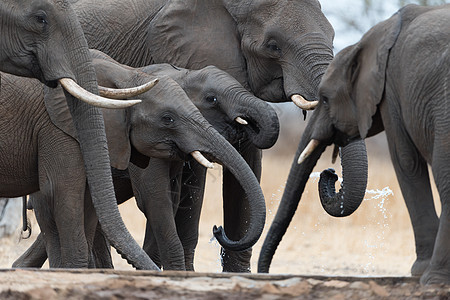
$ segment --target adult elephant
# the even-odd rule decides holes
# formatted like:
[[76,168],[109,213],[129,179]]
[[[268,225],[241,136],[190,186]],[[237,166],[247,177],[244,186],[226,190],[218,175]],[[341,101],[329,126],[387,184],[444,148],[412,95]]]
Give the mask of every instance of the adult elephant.
[[[317,102],[317,90],[320,79],[333,56],[332,45],[334,34],[333,29],[321,11],[320,3],[316,0],[297,1],[283,0],[242,1],[234,0],[160,0],[156,1],[138,0],[110,0],[106,3],[93,0],[72,0],[76,11],[86,35],[90,47],[101,50],[120,62],[136,67],[140,67],[153,63],[171,63],[177,66],[193,69],[203,68],[208,65],[214,65],[230,74],[259,98],[272,102],[294,101],[304,109],[312,109]],[[224,216],[224,226],[228,236],[236,240],[245,234],[247,220],[238,213],[246,210],[243,192],[233,175],[225,167],[223,176]],[[224,271],[249,271],[251,250],[240,252],[222,252]],[[259,180],[261,175],[261,151],[248,140],[244,139],[234,145],[250,165]],[[202,178],[204,171],[185,170],[186,178]],[[198,181],[199,186],[204,184],[204,178]]]
[[[98,109],[77,99],[69,93],[97,93],[97,83],[85,37],[75,14],[67,1],[37,0],[32,1],[18,0],[5,0],[0,3],[0,70],[18,75],[36,78],[50,87],[56,87],[58,81],[65,86],[66,98],[80,143],[69,146],[73,158],[72,163],[76,160],[86,167],[78,175],[82,178],[87,178],[97,213],[108,238],[117,250],[122,253],[131,264],[140,269],[158,269],[127,231],[118,212],[112,184],[103,120]],[[10,140],[11,132],[16,132],[17,128],[10,128],[13,119],[21,114],[14,114],[13,106],[18,105],[5,100],[0,103],[2,117],[0,122],[2,146],[2,153],[14,154],[17,159],[13,162],[5,157],[0,164],[1,173],[0,178],[0,196],[13,197],[31,193],[41,189],[54,187],[54,193],[61,193],[61,214],[67,214],[70,225],[59,219],[55,220],[69,232],[67,240],[61,241],[67,261],[64,267],[88,267],[88,255],[86,241],[81,233],[83,229],[82,213],[68,209],[63,204],[83,201],[85,179],[69,194],[52,185],[53,176],[59,176],[62,172],[55,172],[54,163],[57,155],[46,158],[45,164],[40,164],[41,168],[37,168],[38,157],[33,155],[28,156],[18,155],[18,151],[25,145],[37,147],[36,140],[26,139],[26,135],[15,135],[15,141],[22,142],[17,149],[10,149],[6,141]],[[74,91],[71,87],[75,80],[84,90]],[[37,128],[43,128],[38,126],[29,131],[37,133]],[[91,94],[90,100],[100,100]],[[1,93],[6,93],[2,84]],[[28,103],[22,103],[23,107],[28,107]],[[39,157],[40,163],[45,157]]]
[[[190,153],[208,168],[211,164],[200,152],[218,161],[233,171],[251,201],[249,215],[250,226],[247,235],[240,240],[231,242],[219,228],[214,233],[223,247],[238,250],[244,250],[252,246],[259,238],[265,221],[265,202],[256,177],[240,155],[220,134],[209,125],[184,92],[181,86],[193,93],[197,91],[196,98],[198,102],[204,102],[208,109],[204,109],[210,116],[214,113],[222,131],[233,139],[237,129],[233,126],[242,111],[253,110],[248,114],[254,124],[261,124],[250,130],[257,130],[256,140],[270,139],[274,142],[278,133],[278,120],[274,111],[243,88],[231,76],[216,68],[210,67],[197,71],[182,70],[169,65],[160,66],[154,65],[138,70],[118,64],[98,51],[93,51],[93,60],[99,83],[109,88],[125,88],[148,80],[149,75],[143,73],[157,74],[160,80],[157,86],[141,96],[143,101],[141,105],[123,110],[103,110],[114,177],[116,196],[120,204],[132,197],[134,191],[140,208],[145,212],[162,253],[168,257],[163,265],[165,269],[185,269],[184,248],[183,238],[195,243],[189,251],[193,262],[193,253],[197,240],[192,240],[191,236],[198,236],[198,225],[201,202],[188,203],[191,207],[191,218],[187,217],[183,225],[175,224],[174,208],[180,204],[179,190],[170,191],[168,186],[172,183],[172,174],[178,175],[183,165],[181,159],[186,160],[185,155]],[[51,236],[54,231],[52,220],[39,198],[51,199],[51,195],[41,193],[32,195],[33,207],[40,222],[41,229],[44,233],[27,253],[14,263],[14,267],[40,267],[46,257],[46,253],[57,252],[59,234]],[[55,112],[56,125],[72,136],[70,125],[64,116],[68,111],[61,105],[61,110]],[[96,267],[111,267],[110,259],[105,266],[104,250],[94,249],[99,259]],[[166,76],[174,71],[178,74],[180,85]],[[90,229],[92,243],[94,229]],[[52,101],[58,99],[57,95],[53,95]],[[182,205],[187,208],[186,200]],[[151,175],[143,179],[144,174]],[[170,194],[174,197],[166,200]]]
[[[450,30],[447,25],[450,21],[450,4],[434,7],[406,6],[386,21],[380,23],[367,32],[359,42],[342,50],[331,64],[323,78],[320,88],[321,101],[316,114],[321,126],[316,126],[311,136],[320,149],[330,142],[342,145],[355,138],[365,138],[383,128],[386,132],[392,161],[410,216],[414,231],[417,258],[411,270],[412,276],[421,276],[421,283],[450,283],[450,242],[448,238],[450,234],[450,187],[447,179],[450,174],[449,145],[450,118],[445,108],[450,104],[450,96],[446,89],[450,81],[450,54],[448,46],[450,41]],[[327,171],[322,174],[319,188],[322,202],[332,211],[341,206],[351,214],[357,206],[348,203],[346,192],[342,198],[336,197],[330,184],[334,185],[334,173]],[[442,212],[439,219],[436,213],[431,190],[427,164],[430,164],[442,204]],[[312,157],[305,157],[304,165],[316,160],[318,150],[311,150]],[[346,181],[361,186],[360,182]]]

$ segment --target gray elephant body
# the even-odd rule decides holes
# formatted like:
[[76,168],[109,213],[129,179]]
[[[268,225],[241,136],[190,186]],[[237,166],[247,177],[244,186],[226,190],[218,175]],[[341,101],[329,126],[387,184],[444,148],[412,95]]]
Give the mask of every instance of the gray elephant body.
[[[184,269],[184,251],[177,234],[173,207],[177,207],[179,200],[172,198],[166,199],[166,195],[170,195],[172,188],[167,187],[166,183],[171,183],[173,178],[179,174],[185,154],[199,151],[217,159],[232,170],[251,200],[249,216],[250,224],[248,234],[240,241],[230,242],[220,229],[215,230],[215,234],[221,244],[226,248],[228,242],[233,247],[241,247],[245,249],[252,246],[258,239],[264,225],[265,213],[265,204],[258,182],[248,166],[236,151],[202,116],[180,86],[167,76],[161,76],[158,85],[151,90],[142,95],[143,102],[137,106],[128,109],[103,111],[111,158],[111,165],[119,169],[128,169],[131,175],[124,181],[124,176],[117,175],[116,194],[120,204],[131,197],[130,191],[134,190],[141,210],[145,212],[162,253],[169,257],[164,265],[165,269]],[[94,61],[100,83],[104,86],[112,88],[124,88],[139,84],[150,76],[143,72],[117,63],[97,51],[93,51]],[[227,96],[220,92],[219,86],[240,86],[231,76],[215,68],[207,68],[201,75],[208,77],[207,73],[213,75],[215,70],[221,74],[222,83],[212,80],[218,85],[203,87],[211,93],[216,91],[222,107],[227,104]],[[36,259],[41,262],[43,255],[32,251],[33,258],[26,255],[13,264],[18,267],[37,266]],[[180,225],[185,234],[178,232],[183,237],[189,234],[197,235],[199,216],[190,218],[193,225]],[[33,207],[36,211],[36,215],[49,215],[36,199],[53,197],[40,193],[33,195]],[[55,123],[69,133],[74,132],[65,121],[64,111],[58,111]],[[260,115],[272,115],[272,121],[276,123],[267,127],[274,130],[272,140],[276,140],[278,132],[278,122],[275,112],[269,113],[266,108]],[[254,103],[260,104],[259,100],[241,87],[243,94],[236,91],[236,97],[251,96]],[[45,245],[47,250],[57,248],[57,244],[46,235]],[[201,76],[195,75],[195,79],[184,73],[183,77],[189,78],[202,88]],[[233,118],[233,113],[239,114],[239,103],[233,112],[230,108],[227,113]],[[95,231],[91,227],[88,231],[92,241]],[[259,128],[266,130],[267,124],[272,124],[265,119],[266,123]],[[98,259],[94,266],[106,267],[111,265],[99,265]],[[53,230],[46,223],[45,232]],[[201,201],[194,209],[200,212]],[[211,94],[202,93],[204,99]],[[259,121],[256,117],[252,117],[252,122]],[[39,240],[35,245],[43,245]],[[207,101],[199,96],[199,100]],[[54,101],[57,95],[52,95]],[[157,166],[162,163],[163,168]]]
[[[184,188],[191,189],[189,196],[180,197],[183,164],[187,164],[190,168],[195,168],[194,160],[184,163],[181,158],[185,159],[187,141],[195,141],[195,129],[179,131],[194,125],[186,124],[173,129],[171,135],[158,125],[148,123],[158,115],[164,115],[161,111],[149,108],[149,112],[145,114],[148,120],[143,127],[142,135],[153,136],[179,149],[180,155],[172,155],[164,156],[160,153],[163,149],[161,145],[153,142],[153,147],[143,147],[138,137],[124,137],[121,127],[116,125],[122,123],[120,115],[110,110],[104,111],[105,120],[112,162],[112,166],[117,167],[113,171],[114,184],[118,203],[122,203],[135,195],[139,207],[145,214],[148,220],[144,249],[166,269],[193,270],[194,253],[198,238],[198,229],[202,200],[203,188],[197,189],[196,176],[183,183]],[[160,64],[144,67],[137,70],[163,78],[169,76],[175,79],[200,110],[226,139],[233,141],[247,134],[258,144],[273,143],[277,138],[279,125],[275,111],[266,103],[255,97],[241,86],[235,79],[223,71],[211,66],[200,70],[190,70],[177,68],[167,64]],[[113,86],[110,82],[114,70],[106,67],[111,65],[118,66],[110,58],[98,51],[92,51],[100,83],[104,85]],[[37,250],[31,251],[16,262],[14,266],[27,267],[38,267],[42,257]],[[124,150],[122,145],[131,143],[127,139],[132,140],[133,148],[140,151],[134,151],[125,161],[118,159],[130,150]],[[226,166],[233,168],[231,164],[208,148],[205,152]],[[249,121],[247,125],[239,124],[234,120],[239,117]],[[182,107],[175,113],[191,115],[193,113],[183,113],[186,109]],[[215,147],[216,141],[209,139],[210,147]],[[199,173],[205,172],[205,168],[201,167],[195,171]],[[251,220],[253,211],[249,211],[247,219]],[[131,72],[137,72],[132,68],[122,66]],[[130,132],[134,132],[138,129],[131,125]],[[102,267],[110,266],[109,260]],[[97,251],[105,254],[105,249]],[[133,113],[127,117],[132,119]],[[116,77],[116,81],[123,80]]]
[[[450,242],[448,238],[450,234],[450,187],[448,179],[450,174],[449,145],[450,118],[446,108],[450,106],[450,99],[447,87],[450,82],[450,54],[449,50],[450,36],[449,26],[450,20],[450,5],[434,7],[424,7],[408,5],[387,20],[378,24],[365,34],[359,42],[342,50],[331,64],[323,78],[320,88],[321,101],[317,109],[317,118],[322,126],[316,126],[311,136],[322,144],[333,142],[341,145],[355,137],[365,138],[384,129],[387,136],[391,157],[402,192],[410,215],[415,237],[417,259],[411,270],[413,276],[421,276],[421,283],[450,283]],[[442,212],[440,218],[436,215],[431,189],[427,163],[431,167],[442,205]],[[330,190],[325,183],[319,189]],[[328,197],[329,193],[324,192],[323,197]],[[347,138],[335,139],[343,135]]]
[[[107,3],[90,0],[72,0],[73,4],[86,35],[90,47],[101,50],[119,62],[136,67],[140,67],[153,63],[171,63],[177,66],[193,69],[214,65],[230,74],[261,99],[272,102],[290,101],[292,96],[298,94],[309,100],[317,100],[317,90],[320,79],[333,56],[332,49],[333,29],[321,11],[318,0],[296,1],[283,0],[245,1],[220,0],[184,1],[179,0],[167,1],[156,1],[134,0],[123,1],[111,0]],[[235,213],[247,211],[245,194],[232,174],[225,167],[223,176],[224,218],[224,225],[228,235],[236,241],[245,235],[247,220],[244,214]],[[249,271],[251,250],[244,252],[235,252],[226,251],[222,254],[224,271]],[[254,171],[259,180],[261,174],[261,151],[248,140],[242,140],[234,145]],[[196,175],[185,170],[185,174],[188,178]]]
[[[146,215],[148,220],[144,245],[144,250],[165,269],[179,269],[184,261],[182,269],[194,270],[194,254],[198,239],[198,227],[203,198],[206,170],[193,160],[183,163],[175,161],[169,164],[153,157],[147,170],[140,170],[136,168],[131,172],[134,189],[140,195],[136,195],[141,209]],[[261,148],[270,147],[277,139],[279,127],[278,121],[275,111],[267,104],[255,97],[247,91],[235,80],[226,73],[212,66],[206,67],[199,70],[192,70],[177,68],[167,64],[154,64],[139,69],[145,72],[158,76],[167,75],[177,81],[207,120],[231,143],[238,143],[244,138]],[[173,234],[178,235],[180,244],[184,250],[184,260],[180,256],[176,261],[171,254],[170,246],[161,235],[161,225],[156,222],[164,216],[152,210],[154,202],[168,203],[165,211],[166,215],[175,221]],[[251,218],[249,209],[241,211],[240,218],[247,220]],[[149,187],[158,177],[167,179],[158,186]],[[236,122],[237,117],[246,121],[247,125],[243,125]],[[172,192],[160,193],[149,191],[161,189]],[[237,225],[233,225],[238,230],[244,230]],[[234,267],[239,270],[240,265]]]
[[[74,123],[79,141],[69,140],[61,133],[54,134],[62,140],[46,140],[45,131],[53,125],[46,125],[45,107],[42,101],[38,104],[25,102],[25,98],[21,100],[21,105],[1,99],[1,124],[2,134],[1,153],[1,196],[24,195],[42,189],[58,194],[65,200],[54,207],[61,210],[61,216],[66,213],[67,223],[59,219],[55,220],[60,228],[67,231],[70,238],[61,242],[64,257],[61,267],[88,267],[87,244],[84,235],[80,233],[83,228],[83,213],[79,214],[78,208],[83,205],[78,200],[84,198],[84,187],[87,179],[97,213],[107,236],[111,242],[135,267],[145,269],[158,269],[137,244],[125,228],[117,208],[112,183],[103,119],[98,109],[78,100],[67,92],[65,99],[70,109],[69,117]],[[60,80],[69,78],[75,81],[88,92],[97,93],[97,84],[85,37],[76,16],[67,1],[40,0],[36,1],[15,1],[5,0],[0,3],[0,17],[2,25],[0,35],[0,70],[21,76],[33,77],[54,88]],[[29,108],[30,120],[35,126],[24,132],[19,129],[24,127],[10,128],[22,114],[13,115],[12,111],[17,111],[17,107]],[[62,191],[55,176],[61,176],[60,181],[74,181],[72,193]],[[3,82],[0,86],[1,97],[12,91],[5,87],[6,75],[2,75]],[[46,145],[68,152],[44,151]],[[79,166],[74,170],[75,180],[68,170],[75,165]],[[74,158],[65,161],[66,155]],[[16,131],[17,135],[12,137],[11,133]],[[56,169],[63,166],[65,171]],[[18,83],[24,79],[17,78]],[[21,120],[27,126],[27,121]],[[71,204],[75,210],[70,209]]]

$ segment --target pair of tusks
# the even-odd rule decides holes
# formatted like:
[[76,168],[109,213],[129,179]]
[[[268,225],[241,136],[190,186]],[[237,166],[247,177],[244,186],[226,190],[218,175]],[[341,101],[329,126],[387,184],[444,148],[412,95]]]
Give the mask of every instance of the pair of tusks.
[[[308,144],[300,155],[297,162],[299,164],[303,163],[306,159],[317,147],[320,143],[318,140],[312,139]],[[339,153],[339,146],[335,145],[333,150],[332,159],[332,160],[333,165],[336,161],[337,157]]]
[[73,80],[69,78],[61,78],[59,81],[66,91],[70,93],[73,96],[87,103],[97,107],[106,108],[124,108],[132,106],[141,102],[141,100],[114,100],[117,99],[122,99],[139,95],[149,90],[157,84],[158,80],[157,78],[145,84],[136,87],[124,89],[114,89],[99,87],[99,95],[94,94],[86,90],[80,86]]
[[291,96],[291,100],[300,108],[304,110],[314,110],[318,104],[318,101],[308,101],[301,96],[297,94]]

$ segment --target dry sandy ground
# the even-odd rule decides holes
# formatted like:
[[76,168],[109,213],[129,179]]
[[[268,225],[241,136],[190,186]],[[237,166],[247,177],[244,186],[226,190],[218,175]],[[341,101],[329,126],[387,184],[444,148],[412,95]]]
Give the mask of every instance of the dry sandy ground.
[[[40,272],[3,270],[0,274],[0,298],[29,299],[30,294],[40,298],[119,298],[123,297],[140,299],[160,297],[167,298],[235,299],[256,298],[271,299],[302,296],[301,298],[367,299],[385,297],[417,299],[430,298],[450,299],[450,287],[420,287],[415,278],[411,278],[409,270],[415,259],[413,235],[408,215],[393,170],[383,137],[367,140],[369,155],[369,181],[366,196],[359,210],[348,218],[338,219],[326,215],[320,205],[317,193],[317,179],[313,176],[309,181],[295,216],[274,257],[269,276],[256,275],[256,264],[260,248],[279,204],[301,130],[283,136],[272,149],[263,152],[263,176],[261,184],[267,202],[267,220],[263,235],[253,249],[252,274],[222,274],[219,255],[220,247],[212,237],[212,226],[222,224],[221,173],[220,166],[209,172],[207,184],[207,193],[201,219],[200,237],[195,260],[196,273],[168,273],[158,274],[134,271],[118,256],[113,257],[117,271],[99,273],[94,271],[73,273],[50,271]],[[35,224],[32,238],[19,241],[19,234],[0,240],[0,268],[10,268],[12,263],[36,237],[39,230]],[[145,220],[133,201],[129,201],[119,208],[127,226],[138,242],[142,243]],[[318,172],[331,166],[331,153],[328,149],[313,171]],[[289,123],[290,128],[304,124]],[[282,132],[286,131],[286,124],[282,123]],[[340,171],[339,165],[335,165],[336,171]]]

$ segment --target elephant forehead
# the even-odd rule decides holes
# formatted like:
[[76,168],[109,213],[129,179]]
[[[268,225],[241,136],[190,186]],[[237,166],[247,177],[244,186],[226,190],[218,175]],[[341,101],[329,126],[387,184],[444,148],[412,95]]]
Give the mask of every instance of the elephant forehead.
[[247,24],[253,24],[261,29],[271,27],[275,27],[281,29],[288,29],[284,32],[297,35],[306,32],[322,31],[326,33],[329,32],[333,32],[333,28],[323,14],[317,1],[303,1],[299,2],[295,1],[261,1],[261,5],[252,6],[252,12],[247,15]]

